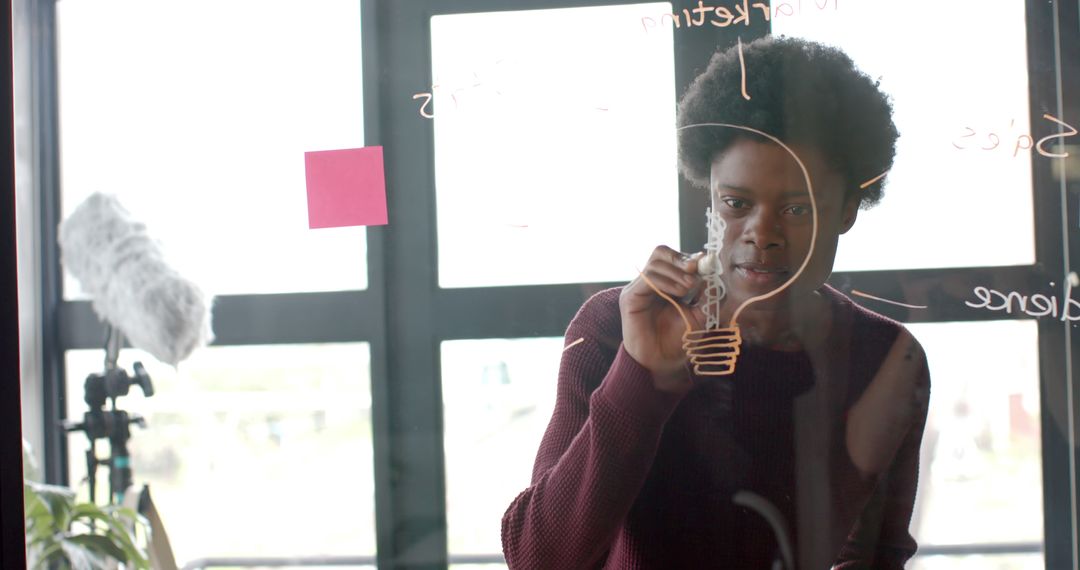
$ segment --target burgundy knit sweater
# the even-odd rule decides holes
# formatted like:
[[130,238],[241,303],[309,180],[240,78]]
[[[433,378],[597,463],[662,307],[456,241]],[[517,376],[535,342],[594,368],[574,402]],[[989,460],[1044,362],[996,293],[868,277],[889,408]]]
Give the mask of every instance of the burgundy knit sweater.
[[[917,548],[907,529],[914,502],[924,416],[912,427],[886,474],[869,480],[860,476],[847,454],[843,434],[846,412],[870,382],[900,331],[900,324],[861,308],[827,285],[821,290],[834,314],[828,337],[828,358],[811,359],[806,352],[782,352],[744,345],[733,376],[695,378],[695,387],[683,398],[655,391],[649,372],[622,349],[618,289],[605,290],[588,299],[570,324],[566,344],[585,339],[564,352],[559,373],[556,406],[535,461],[531,485],[511,503],[502,520],[502,544],[509,568],[556,570],[584,568],[637,569],[715,568],[768,569],[782,556],[776,532],[757,510],[738,505],[731,499],[738,491],[750,491],[775,505],[783,515],[799,567],[900,569]],[[833,402],[822,415],[805,414],[806,402]],[[833,394],[832,398],[813,398],[810,394]]]

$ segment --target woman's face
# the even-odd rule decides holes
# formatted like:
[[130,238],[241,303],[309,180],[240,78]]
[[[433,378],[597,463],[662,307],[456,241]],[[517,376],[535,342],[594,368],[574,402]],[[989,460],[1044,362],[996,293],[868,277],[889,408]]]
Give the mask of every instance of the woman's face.
[[[744,300],[770,292],[787,282],[797,273],[811,251],[813,233],[812,208],[805,175],[798,163],[788,151],[776,143],[739,138],[711,162],[711,189],[713,206],[726,223],[720,258],[729,301],[741,304]],[[828,166],[822,153],[815,148],[796,145],[790,145],[810,174],[818,215],[817,238],[809,263],[790,288],[778,295],[753,307],[759,309],[797,303],[821,287],[831,273],[839,235],[851,228],[857,213],[858,200],[844,200],[846,182],[840,174]]]

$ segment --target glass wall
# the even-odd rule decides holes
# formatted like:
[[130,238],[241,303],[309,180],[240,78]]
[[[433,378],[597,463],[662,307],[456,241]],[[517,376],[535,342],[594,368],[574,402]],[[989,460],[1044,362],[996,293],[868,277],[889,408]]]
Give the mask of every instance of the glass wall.
[[[375,529],[369,350],[365,342],[356,344],[210,347],[201,350],[176,369],[162,365],[145,352],[126,349],[118,364],[129,371],[140,360],[152,380],[153,394],[146,398],[139,387],[117,400],[118,408],[143,417],[145,426],[132,426],[129,447],[136,488],[148,484],[154,502],[165,523],[176,558],[186,561],[210,557],[353,555],[375,552]],[[85,409],[82,375],[102,372],[101,350],[76,350],[67,352],[69,418],[81,419]],[[70,440],[71,479],[82,497],[88,496],[85,436],[75,431]],[[99,501],[108,496],[108,467],[98,468],[96,492]],[[98,457],[108,456],[109,444],[98,441]],[[319,532],[309,532],[313,521],[318,521]]]
[[[158,239],[179,271],[216,295],[364,289],[367,280],[364,231],[357,227],[308,231],[303,152],[364,146],[359,5],[350,1],[290,2],[149,2],[97,0],[57,3],[62,216],[68,216],[90,193],[113,193]],[[69,277],[65,282],[65,298],[80,298],[78,283]]]
[[[1037,329],[1032,321],[994,321],[990,322],[915,324],[909,326],[926,349],[933,379],[933,391],[922,449],[917,507],[911,525],[912,534],[921,545],[991,545],[1025,543],[1041,545],[1043,540],[1042,475]],[[961,567],[965,564],[987,568],[1044,568],[1044,562],[1039,554],[1001,556],[971,555],[917,557],[913,567],[926,569]],[[1008,354],[1010,358],[986,359],[986,354]],[[1000,489],[1011,489],[1009,494],[999,493]]]
[[[391,568],[512,568],[512,534],[519,531],[542,545],[515,551],[556,556],[579,548],[616,565],[662,542],[670,556],[759,547],[775,560],[834,560],[847,530],[872,528],[883,500],[912,536],[919,546],[906,568],[1052,569],[1075,556],[1075,402],[1069,387],[1076,313],[1073,235],[1076,221],[1075,131],[1080,111],[1062,92],[1060,72],[1077,57],[1055,26],[1060,3],[988,6],[974,0],[948,0],[928,14],[902,2],[641,3],[353,0],[81,1],[56,2],[56,183],[42,222],[54,226],[94,192],[113,193],[153,236],[177,270],[213,296],[215,340],[172,368],[135,346],[120,350],[120,368],[144,362],[156,392],[147,398],[134,388],[115,405],[147,420],[131,432],[134,484],[150,486],[179,563],[224,556],[226,566],[348,564]],[[763,69],[742,51],[766,35],[801,38],[841,48],[891,102],[899,136],[889,170],[837,183],[832,151],[861,133],[859,124],[818,150],[796,140],[777,161],[767,133],[743,137],[704,158],[710,189],[699,188],[679,171],[679,103],[719,49],[732,72],[712,108],[783,100],[787,81],[815,79],[803,69]],[[648,292],[638,276],[656,270],[659,244],[688,254],[704,250],[709,236],[754,256],[730,260],[718,278],[736,299],[742,286],[766,296],[802,268],[775,252],[809,248],[812,226],[820,280],[805,296],[769,309],[722,306],[741,336],[735,375],[695,379],[655,431],[637,432],[653,418],[645,403],[618,400],[671,388],[633,361],[623,337],[634,299],[611,290],[638,280],[658,330],[694,329],[706,292],[679,289],[669,271],[652,274],[669,298]],[[894,334],[900,322],[924,348],[932,389],[907,450],[867,477],[846,426],[890,382],[893,336],[844,336],[853,313]],[[308,228],[304,152],[379,146],[389,222],[379,227]],[[56,405],[73,422],[86,412],[83,380],[104,370],[104,338],[89,295],[70,274],[63,274],[49,349],[56,357]],[[574,528],[597,496],[619,507],[619,522],[590,546],[540,536]],[[68,483],[87,499],[86,437],[65,434]],[[888,182],[880,205],[848,213],[833,188],[865,190],[883,176]],[[822,327],[771,336],[757,319],[772,310]],[[540,510],[549,477],[572,494],[554,525]],[[849,112],[826,97],[818,108],[799,108],[825,129]],[[733,491],[757,489],[780,515],[758,516]],[[596,475],[597,463],[574,463],[575,452],[599,461],[614,449],[621,468]],[[604,431],[602,413],[621,413],[624,438]],[[573,433],[559,433],[573,405],[586,417]],[[839,488],[862,494],[857,511],[835,496]],[[565,445],[555,457],[540,453],[545,434]],[[647,447],[648,463],[636,471],[621,463]],[[709,197],[724,225],[703,223]],[[916,485],[910,496],[895,497],[906,473]],[[758,191],[790,201],[771,211]],[[899,396],[872,420],[905,409]],[[95,495],[105,496],[107,469],[101,468]],[[811,179],[818,198],[803,204]],[[838,536],[825,522],[846,521]]]
[[[229,311],[230,299],[274,309],[281,299],[310,294],[316,303],[338,303],[342,297],[318,297],[320,293],[362,291],[368,288],[367,236],[363,227],[308,229],[304,152],[364,147],[364,116],[360,2],[351,1],[267,2],[240,0],[198,2],[98,0],[56,3],[60,219],[66,218],[94,192],[113,194],[155,241],[170,267],[214,298],[214,328],[219,337],[213,346],[200,348],[174,369],[135,347],[121,350],[119,366],[128,371],[140,360],[154,383],[153,397],[143,397],[137,386],[115,402],[118,409],[144,417],[146,426],[132,426],[130,444],[134,490],[149,486],[179,565],[207,558],[369,556],[376,552],[371,345],[363,338],[327,344],[326,324],[285,320],[247,310]],[[84,378],[104,372],[104,350],[80,348],[66,351],[65,413],[76,422],[85,413]],[[88,498],[85,434],[68,435],[69,481],[83,499]],[[65,272],[62,297],[71,304],[91,299],[74,277]],[[98,468],[97,502],[108,501],[108,467]],[[276,344],[230,344],[257,335]],[[97,457],[109,458],[109,443],[97,441]]]
[[[631,253],[678,240],[679,233],[673,113],[674,77],[671,33],[642,34],[638,24],[643,16],[664,10],[665,4],[635,5],[436,16],[431,19],[433,117],[440,287],[460,287],[618,281],[634,277],[638,257]],[[556,28],[565,39],[553,45],[546,39]],[[570,252],[604,250],[607,255],[577,256]],[[486,251],[485,258],[474,255],[478,247]]]

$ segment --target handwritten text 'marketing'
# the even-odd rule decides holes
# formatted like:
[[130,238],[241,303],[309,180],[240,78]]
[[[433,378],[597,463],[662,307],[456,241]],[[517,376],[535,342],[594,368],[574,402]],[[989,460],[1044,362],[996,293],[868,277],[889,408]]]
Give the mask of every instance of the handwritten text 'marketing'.
[[[708,6],[703,0],[699,0],[697,8],[683,9],[681,13],[662,14],[658,18],[644,17],[640,20],[646,33],[669,21],[675,28],[704,26],[706,22],[715,27],[725,27],[741,24],[749,27],[758,9],[766,22],[780,16],[794,16],[803,12],[803,1],[774,3],[773,9],[767,3],[744,0],[730,8],[723,6]],[[829,5],[829,0],[807,0],[813,2],[819,12],[826,10]],[[838,0],[833,0],[832,10],[837,10]]]

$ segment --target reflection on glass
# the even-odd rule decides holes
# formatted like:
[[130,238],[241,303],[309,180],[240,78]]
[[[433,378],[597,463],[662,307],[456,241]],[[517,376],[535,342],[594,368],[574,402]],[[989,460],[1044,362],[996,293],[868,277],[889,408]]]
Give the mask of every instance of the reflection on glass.
[[[263,2],[259,0],[189,0],[179,1],[97,0],[57,3],[63,212],[64,217],[94,191],[113,193],[162,243],[179,271],[215,294],[268,293],[360,289],[366,287],[365,235],[362,227],[308,230],[304,151],[363,147],[360,5],[353,0]],[[66,298],[81,296],[76,281],[65,282]]]
[[430,107],[417,102],[417,120],[425,120],[420,113],[433,113],[440,287],[461,287],[630,280],[643,255],[662,243],[678,246],[677,177],[675,146],[675,105],[672,31],[661,27],[646,31],[641,18],[671,11],[667,3],[638,5],[435,16],[431,21],[432,70]]
[[[1034,320],[967,323],[907,324],[926,350],[932,377],[930,409],[923,443],[918,498],[910,530],[921,545],[938,545],[1043,542],[1043,514],[1037,328]],[[1042,555],[915,558],[919,568],[1043,568]],[[989,358],[985,355],[1008,355],[1008,358]]]
[[[895,122],[900,132],[896,157],[880,207],[860,213],[860,220],[841,241],[834,269],[840,271],[940,267],[996,266],[1034,263],[1031,163],[1035,151],[1028,148],[1043,136],[1056,132],[1057,124],[1046,121],[1030,125],[1029,112],[1025,3],[1003,3],[990,8],[981,0],[958,0],[935,3],[933,18],[902,0],[883,1],[826,3],[827,10],[806,8],[787,17],[782,13],[772,19],[773,34],[802,37],[841,47],[869,76],[880,79],[883,90],[894,98]],[[975,248],[940,247],[943,236],[979,243]],[[912,30],[933,42],[912,41]]]
[[[130,444],[135,489],[149,483],[179,564],[209,556],[373,555],[375,551],[373,464],[370,410],[370,357],[367,343],[352,344],[219,347],[202,348],[175,370],[138,350],[124,349],[119,364],[130,372],[134,361],[142,361],[152,379],[156,393],[145,399],[137,388],[117,400],[118,408],[147,418],[146,428],[133,427]],[[82,380],[90,373],[102,373],[104,350],[67,351],[68,418],[80,419],[85,409]],[[79,432],[69,436],[71,482],[84,498],[88,494],[85,463],[86,437]],[[98,470],[98,503],[107,495],[108,469]],[[98,457],[108,457],[108,443],[99,439]]]
[[449,554],[480,554],[501,553],[501,517],[513,498],[530,484],[533,464],[541,438],[553,411],[558,368],[563,344],[562,338],[508,339],[446,341],[441,344],[442,391],[444,402],[444,442],[446,462]]
[[[918,499],[910,530],[921,545],[1012,543],[1042,543],[1042,484],[1036,324],[1032,321],[926,324],[907,325],[926,349],[933,378],[931,405],[923,447]],[[533,458],[551,411],[562,339],[449,341],[442,344],[442,357],[450,553],[500,553],[499,522],[508,503],[520,490],[528,486]],[[976,567],[1006,570],[1042,567],[1041,554],[916,557],[911,566],[925,570]],[[1014,354],[1012,359],[987,361],[982,354]]]

